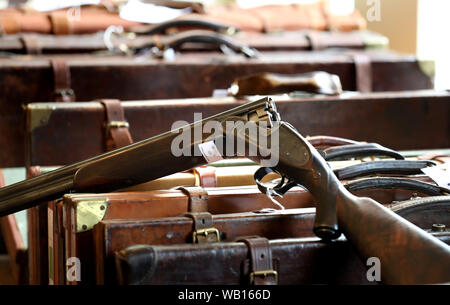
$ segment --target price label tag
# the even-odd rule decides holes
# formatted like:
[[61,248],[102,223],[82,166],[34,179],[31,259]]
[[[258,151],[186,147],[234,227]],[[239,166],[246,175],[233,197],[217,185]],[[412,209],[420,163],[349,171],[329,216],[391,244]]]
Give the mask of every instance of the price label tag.
[[216,162],[222,160],[223,160],[223,158],[214,142],[215,141],[209,141],[198,145],[199,148],[203,156],[209,164],[210,163]]
[[425,168],[421,169],[424,173],[430,177],[436,184],[442,187],[449,188],[450,188],[450,163],[444,163],[439,165]]

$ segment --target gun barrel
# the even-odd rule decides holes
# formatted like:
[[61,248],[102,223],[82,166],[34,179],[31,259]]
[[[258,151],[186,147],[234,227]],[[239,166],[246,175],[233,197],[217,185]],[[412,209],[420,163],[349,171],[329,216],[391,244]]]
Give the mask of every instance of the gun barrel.
[[[55,199],[71,191],[95,191],[100,192],[111,191],[156,179],[178,172],[190,169],[208,163],[203,156],[174,156],[171,151],[172,141],[184,130],[192,131],[197,127],[201,127],[209,121],[223,122],[232,117],[244,117],[249,120],[277,120],[278,116],[275,105],[268,97],[237,107],[183,127],[133,144],[53,171],[0,189],[0,217],[37,205],[43,201]],[[210,135],[202,134],[200,141],[204,140]],[[191,151],[198,143],[191,141]]]

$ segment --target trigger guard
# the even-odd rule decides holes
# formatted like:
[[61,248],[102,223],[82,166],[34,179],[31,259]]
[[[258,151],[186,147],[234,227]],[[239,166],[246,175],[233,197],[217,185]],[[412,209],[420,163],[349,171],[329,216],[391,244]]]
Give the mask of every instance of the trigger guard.
[[298,185],[297,183],[289,179],[286,184],[285,182],[287,177],[282,175],[281,175],[281,180],[276,186],[272,187],[268,187],[264,185],[261,181],[265,176],[269,174],[274,172],[280,174],[271,168],[265,167],[261,167],[256,171],[254,175],[254,179],[256,183],[259,190],[264,194],[271,196],[281,196],[285,194],[289,189]]

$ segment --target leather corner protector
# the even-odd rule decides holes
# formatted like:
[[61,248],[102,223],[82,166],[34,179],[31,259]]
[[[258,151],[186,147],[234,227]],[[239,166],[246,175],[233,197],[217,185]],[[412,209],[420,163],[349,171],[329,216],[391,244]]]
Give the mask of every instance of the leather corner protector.
[[28,106],[26,106],[27,116],[27,130],[30,132],[39,127],[41,127],[47,125],[53,112],[54,108],[53,106],[47,106],[39,108],[35,108]]
[[428,76],[428,77],[433,78],[435,77],[435,62],[432,60],[420,60],[419,59],[418,64],[422,72]]

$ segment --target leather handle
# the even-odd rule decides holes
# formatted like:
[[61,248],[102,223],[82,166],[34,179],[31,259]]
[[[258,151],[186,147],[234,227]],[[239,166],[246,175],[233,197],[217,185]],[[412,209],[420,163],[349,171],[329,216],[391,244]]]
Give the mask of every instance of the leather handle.
[[354,192],[355,191],[367,189],[403,189],[412,191],[417,192],[431,196],[441,196],[446,194],[450,194],[450,190],[442,187],[416,180],[403,178],[385,177],[376,177],[372,178],[368,178],[360,179],[353,181],[349,182],[344,185],[348,191]]
[[251,95],[268,95],[285,93],[289,93],[295,91],[303,91],[311,93],[331,95],[337,95],[343,92],[339,76],[325,72],[319,71],[317,72],[289,75],[270,73],[264,73],[256,74],[239,78],[234,81],[230,89],[230,93],[234,96]]
[[249,46],[243,45],[235,41],[231,38],[225,35],[209,31],[201,30],[191,30],[193,31],[188,31],[175,35],[164,41],[165,48],[170,48],[176,50],[182,49],[183,44],[188,43],[204,43],[211,44],[219,46],[224,45],[235,52],[240,53],[250,58],[257,57],[257,51]]
[[155,25],[151,25],[139,26],[131,28],[131,31],[137,34],[149,35],[162,34],[169,29],[174,28],[192,27],[224,33],[234,33],[239,31],[239,29],[235,27],[219,23],[206,20],[196,19],[176,19],[165,22],[160,23]]
[[329,161],[339,159],[360,158],[378,156],[383,156],[390,157],[399,160],[401,160],[405,158],[399,153],[395,151],[388,148],[382,146],[376,143],[363,143],[361,144],[356,144],[344,145],[335,147],[331,147],[326,149],[322,151],[322,155],[326,161]]
[[306,140],[313,146],[317,149],[323,148],[321,149],[323,149],[335,146],[347,145],[352,144],[361,144],[361,142],[355,141],[354,140],[337,137],[331,136],[312,136],[310,137],[306,137]]
[[366,162],[334,170],[335,175],[341,180],[354,179],[354,178],[377,174],[407,175],[422,174],[421,169],[424,168],[435,165],[435,163],[430,161],[404,160],[395,160],[393,161],[384,161]]

